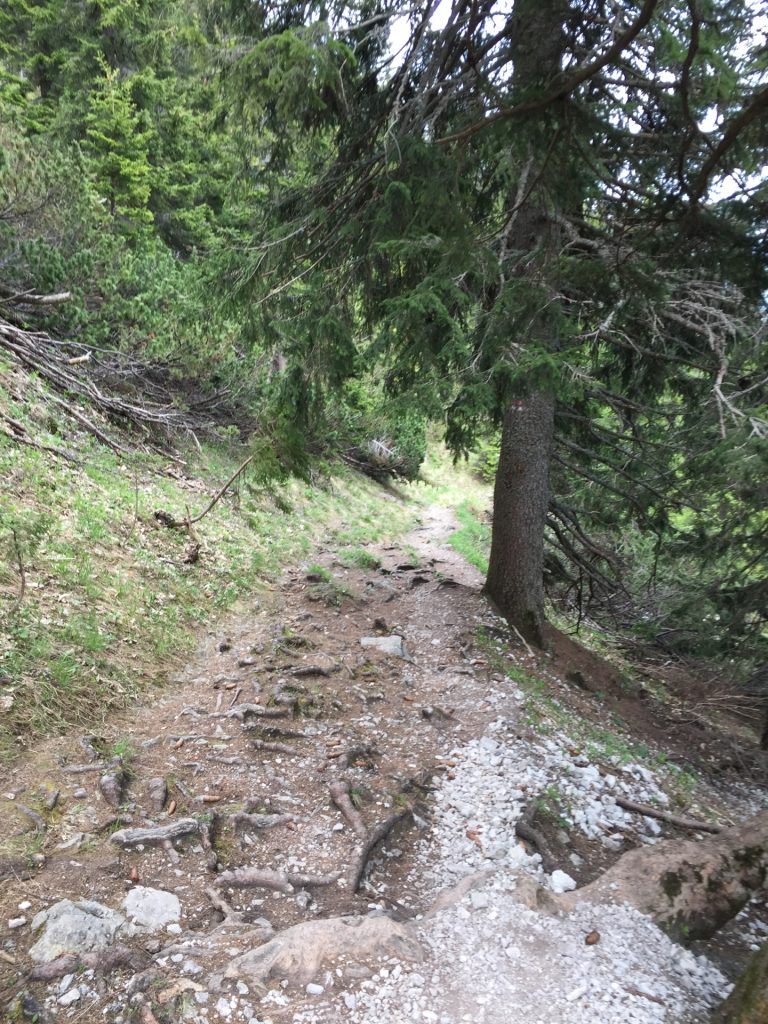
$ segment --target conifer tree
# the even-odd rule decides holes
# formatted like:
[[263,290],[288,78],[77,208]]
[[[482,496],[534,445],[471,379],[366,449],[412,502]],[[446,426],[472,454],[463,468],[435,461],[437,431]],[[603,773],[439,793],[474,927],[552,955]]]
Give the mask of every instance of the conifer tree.
[[134,106],[128,83],[120,80],[119,72],[104,65],[103,77],[91,95],[90,108],[86,118],[86,138],[85,145],[89,163],[97,188],[106,200],[110,214],[131,232],[151,223],[153,218],[148,206],[151,187],[151,170],[148,158],[148,145],[149,135],[143,119]]
[[[295,362],[293,381],[311,366],[314,382],[352,368],[361,333],[372,339],[366,355],[383,360],[391,389],[446,417],[448,441],[456,452],[466,451],[486,424],[503,425],[487,592],[529,641],[545,644],[543,573],[546,531],[590,582],[617,588],[616,567],[593,535],[600,524],[638,528],[668,540],[676,511],[694,505],[699,482],[689,474],[713,447],[752,450],[765,429],[754,401],[761,394],[756,314],[765,284],[765,242],[768,75],[757,10],[745,0],[637,0],[618,8],[598,0],[515,0],[514,5],[455,0],[444,28],[433,29],[434,3],[401,10],[398,4],[277,5],[262,22],[268,37],[247,47],[229,78],[243,109],[273,141],[257,176],[270,198],[257,237],[258,272],[241,274],[264,314],[263,328]],[[271,51],[290,56],[292,44],[306,66],[308,47],[315,54],[305,96],[296,92],[294,67],[264,60]],[[396,51],[387,46],[387,29],[399,15],[409,23],[408,40]],[[712,201],[713,182],[730,192],[728,200]],[[318,325],[318,303],[332,308]],[[737,500],[742,522],[750,512]]]

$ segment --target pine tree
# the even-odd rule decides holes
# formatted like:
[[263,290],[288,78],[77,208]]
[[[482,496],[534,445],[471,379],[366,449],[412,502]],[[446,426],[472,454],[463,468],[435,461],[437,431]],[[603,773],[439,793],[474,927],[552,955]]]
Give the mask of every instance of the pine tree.
[[[242,275],[253,286],[263,282],[264,327],[296,361],[296,373],[324,353],[329,375],[352,366],[359,313],[392,389],[447,416],[447,438],[456,452],[466,451],[486,425],[503,424],[488,593],[531,642],[545,643],[542,577],[545,531],[550,530],[573,565],[616,589],[615,567],[589,530],[605,519],[668,537],[675,510],[686,508],[697,485],[688,476],[714,438],[725,446],[765,427],[748,409],[757,392],[741,383],[759,358],[751,322],[765,286],[765,182],[748,178],[766,163],[766,51],[759,46],[757,12],[746,2],[666,3],[644,0],[617,8],[574,0],[516,0],[513,8],[457,0],[443,29],[431,30],[432,5],[409,11],[410,39],[396,56],[381,42],[398,8],[383,4],[309,7],[279,4],[264,27],[288,54],[287,34],[318,51],[314,66],[335,68],[305,98],[296,94],[290,70],[263,66],[268,42],[258,42],[240,61],[243,105],[274,140],[259,177],[270,198],[257,247],[259,273]],[[325,337],[311,328],[319,301],[332,302],[333,330]],[[711,183],[727,184],[733,198],[713,204]],[[700,126],[716,114],[714,129]]]
[[133,232],[153,222],[148,206],[151,189],[151,170],[148,158],[149,133],[143,119],[134,106],[128,83],[120,80],[118,72],[104,65],[103,77],[92,94],[86,125],[85,147],[89,163],[97,188],[105,199],[111,216],[117,219],[126,231]]

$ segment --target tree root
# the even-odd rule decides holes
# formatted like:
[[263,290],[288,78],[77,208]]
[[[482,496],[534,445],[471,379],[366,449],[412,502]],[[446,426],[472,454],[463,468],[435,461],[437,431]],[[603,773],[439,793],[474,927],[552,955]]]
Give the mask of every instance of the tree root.
[[304,923],[288,928],[263,945],[234,959],[224,973],[227,978],[245,979],[264,989],[271,976],[287,979],[291,984],[304,985],[313,978],[324,960],[349,953],[356,957],[375,956],[395,956],[401,959],[417,962],[423,960],[423,951],[409,926],[379,913],[363,917],[338,917]]
[[534,800],[527,805],[521,817],[515,824],[515,832],[518,837],[532,846],[540,854],[542,861],[542,866],[545,872],[550,873],[556,866],[557,860],[553,854],[546,839],[534,824],[538,809],[537,802]]
[[269,869],[249,868],[241,868],[223,872],[216,880],[216,885],[227,885],[238,888],[259,887],[290,894],[301,888],[334,884],[340,878],[340,872],[323,875],[310,875],[277,871]]
[[101,973],[107,973],[119,968],[127,967],[134,971],[139,971],[145,968],[149,959],[146,954],[122,945],[115,945],[108,949],[95,952],[75,954],[66,954],[48,963],[35,966],[26,975],[28,981],[50,981],[91,968]]
[[145,844],[161,843],[201,831],[201,824],[195,818],[183,818],[169,824],[152,828],[128,828],[119,830],[110,836],[110,841],[122,846],[128,847]]
[[354,806],[350,796],[350,788],[348,782],[341,780],[333,780],[328,787],[333,802],[358,836],[365,840],[367,836],[367,829],[360,814]]
[[290,813],[268,814],[253,814],[242,811],[231,815],[229,819],[233,826],[237,830],[247,828],[252,828],[260,830],[281,826],[295,821],[295,815]]
[[718,834],[723,831],[723,827],[695,820],[687,819],[680,817],[646,804],[639,803],[620,797],[616,797],[616,804],[624,810],[663,821],[681,829],[690,830],[714,834]]
[[377,845],[391,833],[393,829],[411,813],[410,809],[405,809],[394,814],[377,825],[367,836],[352,866],[349,886],[352,893],[356,893],[359,889],[363,879],[370,856]]

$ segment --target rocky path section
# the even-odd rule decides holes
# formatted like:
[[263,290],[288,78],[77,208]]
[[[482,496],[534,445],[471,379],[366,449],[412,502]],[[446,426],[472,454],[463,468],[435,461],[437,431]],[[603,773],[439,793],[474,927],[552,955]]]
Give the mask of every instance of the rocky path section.
[[[396,548],[372,551],[367,569],[343,569],[330,554],[285,576],[281,589],[212,634],[169,692],[121,726],[118,735],[52,748],[49,758],[4,781],[3,820],[29,840],[29,849],[4,880],[1,963],[19,1019],[131,1022],[390,1022],[590,1024],[597,1021],[700,1022],[727,982],[706,960],[672,944],[646,919],[626,908],[586,906],[562,917],[544,913],[531,902],[529,882],[556,893],[590,881],[624,850],[674,834],[674,774],[585,742],[583,723],[569,720],[571,689],[561,679],[568,665],[537,663],[521,648],[510,654],[507,632],[479,595],[480,576],[443,543],[453,524],[446,510],[429,509],[422,526]],[[725,826],[765,806],[764,793],[748,787],[713,788],[698,780],[698,816]],[[766,925],[753,913],[740,939],[755,943]],[[535,716],[541,700],[561,725],[544,729]],[[653,807],[662,816],[637,814],[626,804]]]

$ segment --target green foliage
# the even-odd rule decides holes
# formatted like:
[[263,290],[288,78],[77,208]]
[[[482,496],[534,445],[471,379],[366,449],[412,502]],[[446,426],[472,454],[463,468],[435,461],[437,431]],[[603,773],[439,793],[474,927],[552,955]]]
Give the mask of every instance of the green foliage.
[[146,129],[143,119],[135,109],[128,84],[120,80],[119,73],[104,65],[102,77],[91,95],[90,108],[86,117],[86,149],[89,169],[93,175],[98,193],[104,196],[110,215],[123,224],[128,232],[134,232],[143,225],[151,224],[153,218],[148,206],[151,189],[148,150],[149,133]]

